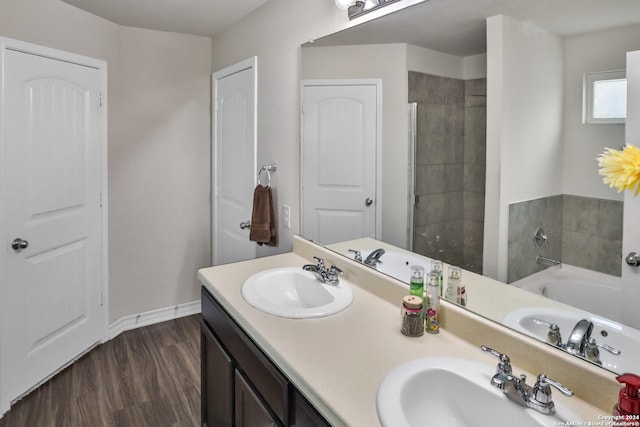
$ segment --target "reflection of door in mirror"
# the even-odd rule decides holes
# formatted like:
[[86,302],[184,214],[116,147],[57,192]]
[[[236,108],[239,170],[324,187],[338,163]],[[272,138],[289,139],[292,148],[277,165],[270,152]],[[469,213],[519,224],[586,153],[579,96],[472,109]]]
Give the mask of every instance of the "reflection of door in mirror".
[[304,236],[322,244],[330,244],[345,240],[376,236],[376,208],[378,134],[380,82],[369,80],[337,81],[303,81],[302,99],[301,194],[301,229]]
[[486,117],[486,79],[461,80],[410,71],[409,76],[409,102],[417,102],[416,126],[415,181],[416,200],[413,223],[413,251],[431,258],[438,259],[481,274],[482,266],[485,177]]

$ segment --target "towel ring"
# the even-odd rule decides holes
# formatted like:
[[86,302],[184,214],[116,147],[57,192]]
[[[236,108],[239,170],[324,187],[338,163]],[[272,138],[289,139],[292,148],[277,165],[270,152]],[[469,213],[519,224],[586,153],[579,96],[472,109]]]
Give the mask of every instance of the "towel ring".
[[261,178],[262,172],[266,172],[267,176],[267,182],[266,187],[270,187],[271,180],[271,176],[270,172],[273,171],[275,172],[277,169],[277,167],[275,163],[267,165],[262,165],[258,172],[258,185],[266,186],[262,183]]

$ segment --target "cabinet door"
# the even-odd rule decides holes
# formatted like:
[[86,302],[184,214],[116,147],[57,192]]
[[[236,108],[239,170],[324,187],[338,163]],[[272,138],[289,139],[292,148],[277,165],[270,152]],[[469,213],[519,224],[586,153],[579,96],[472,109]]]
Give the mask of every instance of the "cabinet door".
[[258,396],[251,387],[240,372],[236,370],[235,375],[236,379],[235,390],[235,394],[236,402],[235,407],[236,427],[277,427],[278,425]]
[[201,366],[201,407],[202,425],[212,427],[233,427],[233,397],[234,365],[233,361],[203,321],[201,325],[201,355],[202,359]]
[[322,416],[307,400],[297,389],[294,391],[295,407],[294,421],[292,426],[297,427],[332,427]]

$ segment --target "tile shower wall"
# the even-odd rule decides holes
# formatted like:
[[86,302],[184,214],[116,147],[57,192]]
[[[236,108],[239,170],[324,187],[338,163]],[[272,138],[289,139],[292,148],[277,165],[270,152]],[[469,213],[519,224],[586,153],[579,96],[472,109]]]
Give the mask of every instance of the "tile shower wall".
[[416,181],[416,191],[417,201],[414,214],[414,251],[429,257],[439,259],[481,274],[483,237],[486,134],[486,79],[464,81],[419,73],[409,72],[409,102],[417,102]]
[[[537,254],[558,260],[564,263],[616,276],[621,276],[623,202],[570,195],[558,195],[509,205],[508,278],[509,283],[547,268],[534,262]],[[538,227],[542,227],[548,237],[548,247],[536,248],[533,242],[533,237]]]

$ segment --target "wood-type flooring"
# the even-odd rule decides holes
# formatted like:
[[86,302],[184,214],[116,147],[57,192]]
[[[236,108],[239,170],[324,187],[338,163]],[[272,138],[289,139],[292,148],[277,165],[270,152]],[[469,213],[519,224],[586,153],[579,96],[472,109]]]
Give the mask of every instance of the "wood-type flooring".
[[114,339],[95,348],[17,403],[0,420],[0,427],[97,427],[104,426],[141,427],[198,426],[200,422],[200,315],[193,315],[121,333]]

